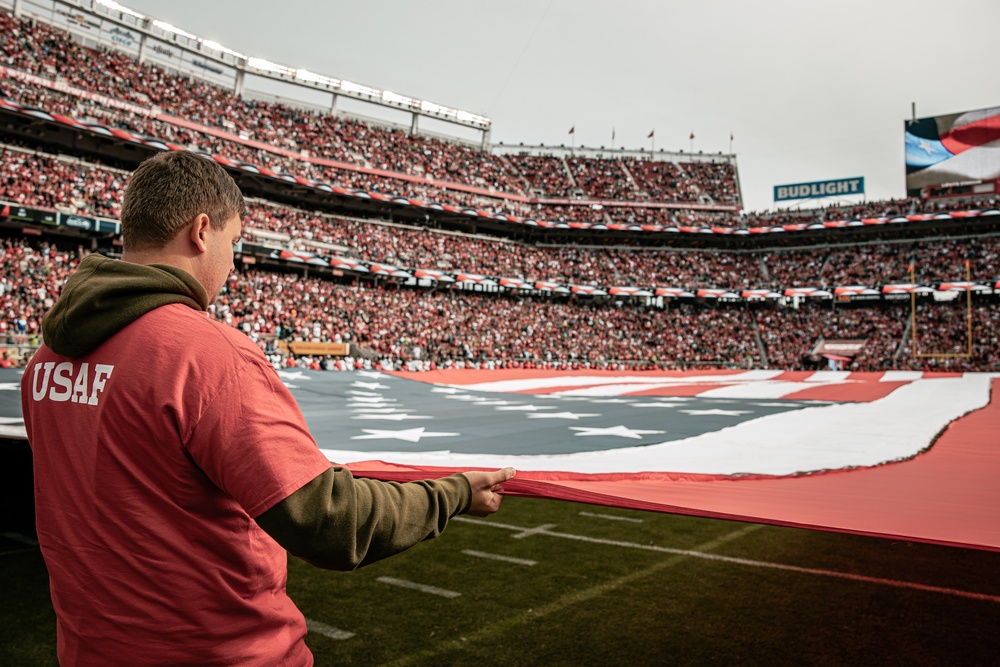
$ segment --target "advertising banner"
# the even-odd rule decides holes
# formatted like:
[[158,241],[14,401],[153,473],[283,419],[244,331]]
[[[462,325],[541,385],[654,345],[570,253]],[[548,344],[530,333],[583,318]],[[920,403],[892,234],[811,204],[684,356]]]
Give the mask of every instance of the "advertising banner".
[[26,222],[56,225],[58,214],[55,210],[42,209],[17,205],[18,204],[0,202],[0,218],[21,222]]
[[865,194],[864,177],[839,179],[774,186],[774,202],[802,199],[819,198]]
[[288,343],[288,347],[292,353],[299,356],[306,355],[311,356],[322,355],[345,356],[348,354],[348,343],[319,342],[310,342],[296,341]]

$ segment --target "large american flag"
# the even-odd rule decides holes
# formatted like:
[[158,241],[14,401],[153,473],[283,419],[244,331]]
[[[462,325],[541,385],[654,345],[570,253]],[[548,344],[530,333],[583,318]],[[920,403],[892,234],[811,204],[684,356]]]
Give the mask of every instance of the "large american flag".
[[[1000,460],[995,434],[1000,431],[1000,407],[990,401],[999,380],[994,374],[891,371],[882,373],[749,371],[648,372],[501,370],[456,370],[421,373],[325,372],[291,369],[278,372],[299,403],[317,443],[331,461],[347,464],[356,474],[402,481],[466,470],[515,466],[519,475],[504,486],[508,493],[607,505],[882,536],[900,539],[1000,550]],[[21,435],[17,370],[0,370],[0,434]]]

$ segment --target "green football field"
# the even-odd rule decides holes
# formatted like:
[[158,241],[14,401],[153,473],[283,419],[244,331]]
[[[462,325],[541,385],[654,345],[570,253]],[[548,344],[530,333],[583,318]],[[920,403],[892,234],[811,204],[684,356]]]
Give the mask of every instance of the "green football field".
[[[288,590],[310,622],[308,641],[319,665],[778,665],[1000,665],[1000,554],[863,537],[510,497],[500,512],[489,519],[457,518],[442,537],[394,558],[351,573],[324,572],[292,559]],[[55,631],[44,566],[37,548],[8,536],[0,539],[0,559],[5,601],[0,629],[0,665],[55,665]]]

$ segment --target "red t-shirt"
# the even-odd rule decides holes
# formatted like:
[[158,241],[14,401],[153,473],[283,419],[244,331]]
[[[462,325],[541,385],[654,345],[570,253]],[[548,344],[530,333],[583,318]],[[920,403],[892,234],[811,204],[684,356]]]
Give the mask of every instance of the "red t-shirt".
[[102,665],[125,660],[139,664],[309,665],[313,659],[304,642],[305,620],[286,593],[287,554],[252,520],[330,467],[308,432],[299,408],[259,350],[247,337],[182,304],[162,306],[140,317],[85,357],[68,360],[43,346],[33,357],[22,379],[23,412],[34,459],[38,539],[49,570],[52,597],[57,616],[58,654],[62,665]]

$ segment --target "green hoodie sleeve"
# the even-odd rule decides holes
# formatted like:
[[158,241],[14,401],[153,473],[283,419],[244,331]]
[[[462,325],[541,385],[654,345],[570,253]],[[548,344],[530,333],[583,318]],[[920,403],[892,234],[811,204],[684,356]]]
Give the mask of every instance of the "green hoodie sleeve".
[[402,483],[356,478],[344,467],[331,467],[275,506],[256,517],[257,524],[290,553],[318,567],[334,570],[352,570],[403,551],[424,540],[439,536],[452,516],[468,511],[471,501],[471,488],[467,478],[460,474],[441,479]]

